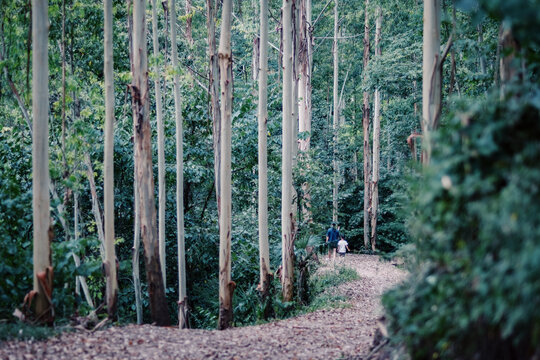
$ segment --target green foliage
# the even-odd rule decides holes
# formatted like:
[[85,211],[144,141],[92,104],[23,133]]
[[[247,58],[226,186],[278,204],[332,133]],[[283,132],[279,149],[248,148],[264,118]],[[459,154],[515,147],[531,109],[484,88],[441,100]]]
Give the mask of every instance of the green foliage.
[[540,137],[540,89],[537,85],[514,86],[502,101],[498,93],[483,101],[475,101],[461,107],[449,120],[436,139],[437,149],[432,165],[414,186],[409,227],[416,246],[416,260],[411,279],[385,296],[384,302],[397,338],[406,343],[413,357],[420,359],[436,357],[445,359],[472,358],[531,358],[540,348],[540,318],[537,310],[540,305],[540,262],[540,220],[538,216],[540,200],[539,178],[540,148],[538,141]]
[[[31,158],[29,152],[30,147],[26,145],[28,133],[22,133],[13,128],[4,127],[0,132],[0,215],[0,260],[0,274],[0,319],[11,317],[14,309],[21,303],[26,293],[32,289],[32,234],[31,230],[32,216],[31,206],[32,202],[31,191],[31,184],[23,180],[29,176],[31,168]],[[17,138],[24,135],[26,139],[25,144]]]
[[13,340],[13,339],[20,340],[41,340],[56,336],[62,332],[67,330],[67,328],[53,327],[49,327],[32,325],[20,322],[14,323],[0,322],[0,341]]

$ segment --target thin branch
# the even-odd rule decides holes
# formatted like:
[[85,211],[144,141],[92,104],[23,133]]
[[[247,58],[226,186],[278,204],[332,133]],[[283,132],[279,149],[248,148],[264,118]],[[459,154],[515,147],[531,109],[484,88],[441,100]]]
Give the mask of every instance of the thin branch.
[[334,2],[334,0],[330,0],[324,7],[319,14],[316,19],[311,26],[312,30],[315,27],[316,23],[317,23],[324,12],[329,5],[330,3]]
[[444,50],[440,58],[440,59],[439,65],[442,70],[442,66],[446,58],[453,43],[453,36],[454,34],[452,33],[449,38],[447,42]]

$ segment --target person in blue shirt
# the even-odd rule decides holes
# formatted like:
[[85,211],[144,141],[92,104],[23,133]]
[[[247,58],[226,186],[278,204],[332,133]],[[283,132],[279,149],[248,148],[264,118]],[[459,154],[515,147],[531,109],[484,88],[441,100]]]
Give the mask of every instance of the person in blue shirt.
[[328,245],[329,250],[328,255],[328,256],[329,261],[333,255],[334,262],[335,261],[337,245],[340,237],[339,231],[336,227],[336,223],[332,222],[331,226],[328,230],[326,236],[326,242]]

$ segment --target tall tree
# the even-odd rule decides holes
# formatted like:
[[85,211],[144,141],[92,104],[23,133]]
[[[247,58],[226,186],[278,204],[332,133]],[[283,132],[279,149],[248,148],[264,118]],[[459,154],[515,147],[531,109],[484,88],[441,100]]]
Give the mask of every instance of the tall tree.
[[115,235],[114,228],[114,123],[115,119],[114,114],[113,44],[112,0],[104,0],[104,70],[105,92],[105,134],[104,157],[104,201],[105,235],[105,272],[107,276],[107,281],[106,292],[108,315],[112,318],[116,318],[117,305],[118,283],[116,269],[116,260],[114,240]]
[[219,49],[220,84],[221,94],[221,155],[220,170],[221,188],[220,193],[221,197],[219,205],[220,206],[219,223],[220,240],[219,263],[219,321],[218,326],[220,330],[229,328],[232,324],[233,314],[232,300],[235,284],[231,279],[231,211],[232,207],[231,200],[231,131],[233,84],[231,40],[231,28],[232,0],[223,0],[222,19]]
[[221,139],[220,130],[221,112],[219,100],[219,80],[220,76],[217,52],[216,51],[215,21],[217,14],[217,2],[214,0],[207,0],[207,17],[208,39],[209,73],[210,111],[212,115],[213,140],[214,160],[214,177],[216,196],[216,202],[218,205],[218,218],[220,210],[219,208],[220,198],[220,160],[221,156],[220,137]]
[[[364,219],[363,223],[364,229],[364,244],[365,248],[369,248],[370,236],[369,226],[370,220],[370,210],[369,210],[371,201],[370,186],[370,180],[371,168],[370,163],[371,153],[369,141],[369,117],[370,113],[369,104],[369,92],[364,90],[363,95],[363,154],[364,190],[364,212],[363,210]],[[363,76],[365,80],[367,77],[367,69],[370,55],[369,20],[369,0],[365,0],[365,9],[364,36],[363,43],[364,47],[363,56]]]
[[[372,251],[375,251],[377,236],[377,220],[379,196],[378,188],[380,161],[380,137],[381,97],[379,88],[377,87],[374,94],[374,106],[373,129],[373,158],[371,200],[372,198],[371,211],[371,243]],[[375,47],[375,56],[379,58],[382,54],[380,45],[381,37],[381,32],[382,14],[381,7],[377,5],[376,16]]]
[[175,0],[171,0],[170,6],[171,20],[171,44],[172,50],[171,55],[174,74],[173,78],[176,127],[176,168],[177,176],[176,189],[177,195],[176,199],[177,205],[177,234],[179,283],[178,290],[179,294],[178,305],[178,314],[179,328],[184,328],[188,327],[188,320],[189,316],[187,302],[186,277],[185,250],[184,210],[183,197],[183,129],[182,106],[181,100],[178,61],[177,38]]
[[292,134],[293,136],[292,102],[293,98],[292,93],[293,62],[292,45],[292,0],[283,0],[282,14],[283,68],[282,125],[282,190],[281,212],[282,232],[282,269],[281,274],[282,292],[284,301],[291,301],[293,297],[294,273],[294,250],[292,201]]
[[49,173],[49,152],[48,141],[49,131],[48,127],[49,103],[48,77],[49,73],[48,56],[48,1],[32,0],[32,42],[33,46],[32,59],[32,82],[33,138],[32,153],[33,227],[33,259],[34,263],[33,282],[33,290],[37,292],[35,311],[37,318],[44,322],[51,323],[54,315],[52,299],[52,278],[51,243],[53,235],[50,222]]
[[166,194],[165,179],[164,127],[162,111],[161,80],[161,71],[159,57],[160,53],[158,35],[158,19],[157,8],[158,10],[157,0],[152,0],[152,25],[153,51],[155,59],[154,74],[154,83],[156,110],[157,133],[158,165],[158,220],[159,252],[161,269],[164,287],[166,288],[166,272],[165,229]]
[[333,222],[338,222],[338,197],[339,175],[339,170],[337,158],[337,148],[339,120],[339,102],[338,91],[339,93],[338,84],[339,68],[338,45],[338,30],[339,26],[338,11],[338,0],[334,0],[334,36],[332,54],[333,52],[333,128],[332,126],[333,134],[332,142],[333,156],[333,197],[332,216]]
[[[301,156],[305,157],[309,155],[311,132],[311,65],[312,43],[311,14],[311,0],[300,0],[300,6],[299,47],[298,51],[299,73],[299,86],[298,90],[299,106],[298,117],[299,115],[299,131],[302,135],[299,141],[299,148]],[[302,206],[302,210],[304,221],[311,222],[312,218],[310,206],[310,186],[308,182],[304,182],[302,186],[303,199]]]
[[134,0],[133,17],[133,82],[131,86],[135,127],[135,149],[137,180],[140,203],[140,215],[141,235],[144,245],[146,269],[149,293],[150,306],[152,321],[162,327],[170,324],[158,249],[158,241],[156,223],[156,214],[152,165],[151,134],[149,115],[148,73],[146,35],[147,35],[145,18],[146,0]]
[[423,152],[423,159],[425,163],[429,163],[431,155],[431,133],[435,128],[441,101],[441,75],[438,70],[440,41],[440,19],[441,5],[440,0],[433,0],[431,1],[424,1],[423,45],[423,71],[422,94],[422,129],[425,149]]
[[270,284],[272,275],[270,269],[268,230],[268,186],[267,151],[267,127],[268,115],[267,102],[268,62],[268,0],[260,0],[260,45],[259,68],[258,75],[259,79],[258,124],[258,179],[259,183],[258,202],[259,249],[260,259],[260,279],[259,290],[264,298],[268,295],[268,288]]

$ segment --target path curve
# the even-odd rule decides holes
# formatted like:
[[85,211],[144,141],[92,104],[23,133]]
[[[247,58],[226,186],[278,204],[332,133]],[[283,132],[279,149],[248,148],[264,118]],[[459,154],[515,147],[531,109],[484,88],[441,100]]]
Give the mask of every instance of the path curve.
[[[351,307],[328,310],[321,310],[294,318],[283,320],[261,325],[230,329],[225,331],[209,330],[183,330],[146,325],[138,326],[112,327],[106,330],[92,333],[79,332],[75,333],[66,333],[46,341],[13,341],[0,343],[0,359],[183,359],[322,359],[359,358],[368,353],[375,333],[377,319],[382,315],[380,296],[384,290],[404,279],[406,275],[404,271],[397,268],[390,262],[380,261],[378,257],[366,255],[348,255],[344,258],[338,258],[338,265],[344,265],[355,269],[360,276],[359,280],[341,285],[338,290],[350,299]],[[319,271],[332,271],[325,256]]]

